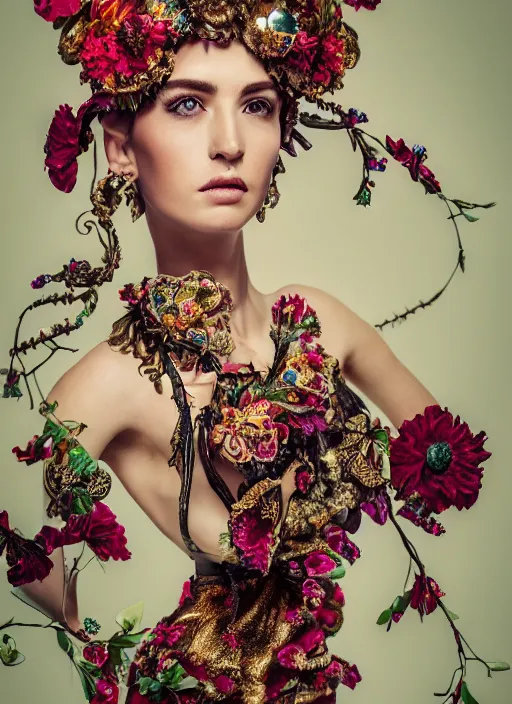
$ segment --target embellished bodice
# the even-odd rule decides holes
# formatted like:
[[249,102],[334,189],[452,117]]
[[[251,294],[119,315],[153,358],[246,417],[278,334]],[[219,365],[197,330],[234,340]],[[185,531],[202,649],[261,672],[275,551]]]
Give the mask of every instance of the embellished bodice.
[[[128,313],[114,324],[109,343],[120,351],[136,355],[160,393],[163,373],[170,377],[180,418],[171,442],[170,466],[175,466],[181,477],[180,524],[183,540],[191,553],[202,553],[189,535],[187,520],[195,452],[194,425],[198,431],[197,447],[208,481],[229,512],[228,530],[219,539],[219,555],[224,563],[267,574],[273,566],[297,570],[297,555],[329,549],[325,533],[335,525],[354,531],[360,525],[361,503],[373,501],[386,481],[386,433],[377,420],[372,422],[364,402],[346,385],[337,360],[318,343],[321,327],[316,313],[300,295],[282,296],[273,304],[270,334],[276,353],[269,369],[256,371],[252,364],[232,363],[228,358],[234,348],[229,326],[232,303],[230,292],[206,271],[194,271],[183,277],[162,276],[126,286],[119,292],[128,305]],[[192,421],[188,399],[179,372],[196,368],[218,373],[212,400]],[[232,463],[244,478],[235,497],[217,470],[215,460],[219,456]],[[284,515],[281,483],[288,472],[294,472],[295,488]]]

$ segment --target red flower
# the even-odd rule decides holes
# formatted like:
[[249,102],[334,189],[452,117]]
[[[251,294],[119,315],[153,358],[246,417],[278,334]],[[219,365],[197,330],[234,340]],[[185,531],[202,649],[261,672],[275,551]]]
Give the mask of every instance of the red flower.
[[93,138],[89,125],[97,114],[109,110],[111,106],[111,98],[102,94],[91,98],[80,106],[76,118],[73,114],[72,109],[69,105],[61,105],[56,112],[50,127],[44,149],[46,154],[45,165],[51,181],[56,188],[66,193],[71,192],[75,186],[78,168],[77,157],[87,150]]
[[91,643],[84,648],[83,653],[83,657],[88,661],[100,668],[106,663],[109,658],[109,654],[107,648],[103,644],[99,643]]
[[80,10],[81,4],[81,0],[34,0],[34,8],[36,13],[48,22],[53,22],[59,18],[66,18],[75,14]]
[[117,704],[118,700],[119,689],[115,683],[104,679],[99,679],[96,683],[96,693],[90,703],[91,704]]
[[390,438],[391,485],[397,490],[396,499],[405,499],[417,493],[428,509],[438,514],[454,504],[460,511],[464,506],[467,510],[474,504],[478,497],[483,469],[478,466],[490,457],[491,453],[484,450],[483,445],[487,438],[483,430],[475,437],[465,422],[461,423],[458,415],[455,420],[446,407],[444,411],[437,405],[431,405],[426,408],[423,414],[417,414],[413,420],[405,420],[400,429],[398,438]]
[[306,300],[297,294],[286,297],[283,293],[272,307],[272,320],[274,325],[277,326],[279,333],[282,326],[292,331],[296,328],[308,330],[310,334],[316,337],[320,334],[320,324],[314,310],[308,305]]
[[438,584],[432,578],[416,574],[414,583],[411,594],[410,606],[418,611],[421,617],[432,613],[437,607],[438,603],[437,599],[445,595],[441,590]]
[[10,528],[7,511],[1,511],[0,516],[0,557],[6,550],[6,561],[10,568],[7,572],[7,578],[10,584],[16,587],[30,583],[36,580],[43,581],[48,575],[53,567],[53,562],[48,558],[43,546],[36,541],[27,539]]
[[386,139],[387,150],[391,155],[405,167],[409,169],[411,176],[414,181],[418,181],[418,177],[425,187],[428,193],[436,193],[441,191],[441,187],[431,170],[426,167],[422,162],[426,157],[427,152],[425,147],[416,145],[412,150],[406,146],[402,137],[395,143],[387,134]]
[[29,442],[24,450],[17,446],[12,449],[12,451],[16,455],[19,462],[25,462],[28,466],[42,459],[46,459],[52,456],[53,450],[53,439],[51,436],[45,439],[44,435],[40,441],[40,436],[36,435]]
[[184,582],[181,595],[179,601],[179,606],[183,606],[187,599],[193,600],[193,595],[191,591],[191,580],[189,579]]

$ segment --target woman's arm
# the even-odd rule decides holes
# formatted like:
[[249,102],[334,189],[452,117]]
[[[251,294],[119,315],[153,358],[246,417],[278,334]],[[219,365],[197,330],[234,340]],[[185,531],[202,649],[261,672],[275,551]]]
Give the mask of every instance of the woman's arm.
[[435,398],[395,355],[385,341],[375,329],[345,306],[340,303],[344,329],[350,341],[349,351],[346,355],[343,371],[344,376],[368,397],[389,419],[398,430],[405,419],[413,419],[417,413],[423,413],[427,406],[439,404]]
[[[58,403],[55,415],[61,421],[73,421],[83,423],[87,426],[77,439],[93,460],[97,460],[111,441],[127,427],[129,404],[128,400],[130,384],[125,382],[125,365],[119,353],[115,353],[106,343],[102,343],[87,354],[60,378],[46,398],[49,403]],[[49,559],[53,562],[53,568],[43,581],[35,581],[18,588],[39,609],[55,620],[65,623],[74,632],[81,627],[78,611],[76,587],[76,570],[70,582],[65,567],[71,570],[72,564],[65,564],[65,551],[76,552],[76,546],[55,548]],[[46,510],[50,502],[50,497],[43,487],[44,505],[43,523],[47,525],[55,524],[55,519],[48,518]]]

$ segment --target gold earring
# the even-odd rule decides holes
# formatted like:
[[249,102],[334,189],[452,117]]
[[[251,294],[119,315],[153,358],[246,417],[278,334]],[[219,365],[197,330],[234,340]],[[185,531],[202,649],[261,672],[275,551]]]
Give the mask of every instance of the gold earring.
[[110,172],[107,177],[100,180],[97,184],[91,196],[91,201],[93,205],[93,213],[101,223],[105,223],[109,222],[121,203],[124,195],[127,205],[130,206],[132,221],[135,222],[145,211],[145,206],[144,201],[136,184],[133,178],[133,174],[117,173]]
[[256,214],[257,222],[264,223],[267,207],[272,209],[275,208],[279,201],[281,195],[277,187],[276,178],[277,174],[281,173],[285,173],[285,168],[280,154],[272,173],[272,177],[265,200],[263,204]]

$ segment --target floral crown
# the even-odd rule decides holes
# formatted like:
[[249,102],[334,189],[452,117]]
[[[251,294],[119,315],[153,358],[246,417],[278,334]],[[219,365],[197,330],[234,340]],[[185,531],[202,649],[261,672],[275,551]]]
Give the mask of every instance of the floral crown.
[[[295,156],[292,140],[293,127],[297,119],[297,101],[303,97],[312,103],[326,92],[332,92],[343,87],[342,78],[346,70],[355,66],[360,55],[356,32],[344,22],[340,5],[330,0],[293,0],[270,2],[250,0],[243,2],[199,0],[46,0],[35,0],[35,11],[60,30],[59,53],[66,64],[81,64],[80,81],[90,84],[94,96],[80,107],[76,119],[68,106],[62,106],[56,116],[47,146],[47,166],[52,184],[67,193],[76,185],[76,157],[87,149],[93,138],[89,124],[97,114],[113,109],[137,109],[147,97],[152,96],[171,76],[177,51],[188,38],[197,37],[225,45],[234,40],[240,40],[262,63],[279,88],[285,102],[282,147]],[[347,5],[375,9],[381,0],[346,0]],[[67,157],[63,161],[62,136],[66,135]],[[55,151],[55,141],[61,148]]]

